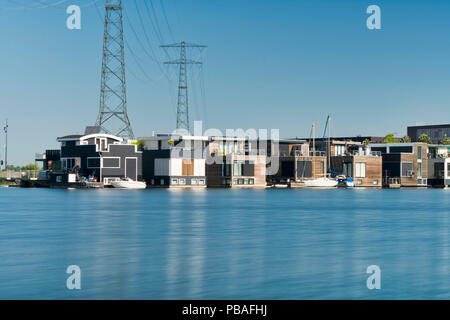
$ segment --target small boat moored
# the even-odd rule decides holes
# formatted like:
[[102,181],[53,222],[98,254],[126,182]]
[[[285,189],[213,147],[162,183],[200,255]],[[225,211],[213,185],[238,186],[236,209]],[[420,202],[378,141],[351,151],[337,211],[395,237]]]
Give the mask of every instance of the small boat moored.
[[353,178],[350,177],[348,178],[344,176],[339,176],[336,178],[338,182],[338,187],[349,188],[355,187],[354,186],[354,182]]
[[335,187],[338,185],[338,181],[333,179],[330,179],[325,177],[323,178],[319,178],[311,180],[306,180],[303,182],[306,188],[307,187],[317,187],[330,188]]
[[123,179],[115,181],[111,181],[111,185],[115,188],[122,189],[144,189],[147,187],[145,182],[137,181],[135,181],[129,178],[124,178],[126,179]]

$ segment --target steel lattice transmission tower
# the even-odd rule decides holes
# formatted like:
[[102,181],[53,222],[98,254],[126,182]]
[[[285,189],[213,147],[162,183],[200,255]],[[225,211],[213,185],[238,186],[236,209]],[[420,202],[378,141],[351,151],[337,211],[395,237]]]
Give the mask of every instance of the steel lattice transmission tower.
[[134,138],[134,136],[127,113],[126,85],[125,76],[124,43],[123,29],[122,0],[106,0],[105,9],[106,9],[104,29],[103,55],[102,66],[100,104],[99,113],[97,118],[96,125],[101,127],[102,132],[108,133],[127,138]]
[[178,94],[177,117],[176,129],[183,129],[190,130],[188,96],[187,69],[187,65],[196,64],[202,64],[202,62],[193,60],[187,59],[186,54],[186,48],[206,48],[206,46],[202,45],[187,43],[184,41],[174,44],[160,46],[163,48],[180,48],[180,57],[178,60],[170,61],[165,62],[164,64],[168,64],[179,65],[179,75]]

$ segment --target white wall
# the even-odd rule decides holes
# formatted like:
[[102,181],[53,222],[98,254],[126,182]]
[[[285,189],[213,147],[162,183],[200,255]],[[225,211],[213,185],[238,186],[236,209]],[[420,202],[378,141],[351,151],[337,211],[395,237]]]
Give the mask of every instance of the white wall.
[[206,160],[204,159],[195,159],[194,162],[194,176],[205,176],[205,164]]
[[170,175],[173,176],[182,176],[182,159],[177,159],[175,158],[170,160]]

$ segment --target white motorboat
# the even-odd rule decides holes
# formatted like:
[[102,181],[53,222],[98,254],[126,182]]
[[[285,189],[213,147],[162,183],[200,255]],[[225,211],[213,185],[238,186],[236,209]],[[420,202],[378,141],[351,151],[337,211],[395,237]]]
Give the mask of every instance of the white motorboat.
[[111,184],[114,188],[125,189],[144,189],[146,188],[146,184],[145,182],[135,181],[129,178],[125,178],[125,179],[114,181],[111,182]]
[[317,187],[328,188],[335,187],[338,185],[338,181],[334,179],[330,179],[325,177],[323,178],[319,178],[311,180],[305,180],[304,183],[305,187]]

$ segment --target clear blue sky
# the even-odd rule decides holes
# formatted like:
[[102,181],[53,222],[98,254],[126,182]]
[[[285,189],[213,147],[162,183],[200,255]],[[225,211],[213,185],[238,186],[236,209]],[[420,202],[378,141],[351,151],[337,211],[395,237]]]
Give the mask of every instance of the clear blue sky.
[[[191,86],[191,119],[207,120],[208,128],[280,128],[282,137],[308,136],[312,120],[316,120],[320,132],[328,113],[332,116],[332,135],[384,135],[390,131],[400,135],[406,134],[406,126],[421,123],[449,123],[450,110],[450,1],[405,0],[373,1],[347,0],[273,0],[269,1],[243,0],[163,0],[174,39],[170,35],[159,0],[153,0],[164,43],[183,40],[209,45],[201,55],[205,63],[202,72],[193,69],[189,75],[196,80]],[[55,140],[57,136],[82,132],[84,127],[94,123],[98,113],[103,24],[94,5],[82,9],[82,30],[68,30],[65,25],[67,17],[64,7],[70,4],[85,4],[91,0],[70,0],[56,8],[37,10],[0,10],[0,120],[9,119],[10,127],[9,164],[21,165],[33,161],[34,153],[58,146]],[[174,69],[162,68],[171,76],[169,82],[153,60],[147,56],[132,32],[130,22],[145,47],[149,50],[135,7],[137,1],[157,60],[162,62],[165,57],[141,0],[123,0],[129,19],[125,19],[125,36],[137,58],[126,50],[129,116],[136,136],[147,136],[154,132],[170,132],[175,124],[176,92],[176,74]],[[380,5],[382,12],[382,30],[371,31],[366,28],[366,8],[372,4]],[[24,0],[0,0],[0,7],[17,7],[20,2],[30,6],[38,1]],[[205,85],[205,101],[202,97],[200,83],[203,74]],[[140,71],[135,59],[139,61],[151,81]],[[58,0],[39,0],[53,4]],[[5,137],[1,134],[1,146]]]

